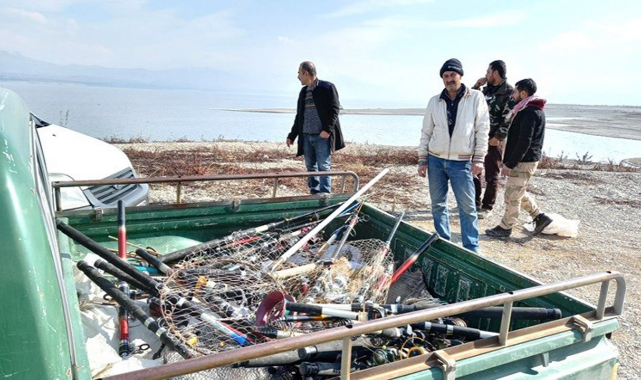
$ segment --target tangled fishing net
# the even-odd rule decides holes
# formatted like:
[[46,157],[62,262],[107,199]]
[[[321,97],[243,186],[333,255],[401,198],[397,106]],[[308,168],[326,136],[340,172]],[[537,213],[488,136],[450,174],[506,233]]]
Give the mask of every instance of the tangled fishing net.
[[[375,239],[352,241],[345,244],[337,251],[338,244],[328,246],[318,239],[306,245],[286,261],[278,271],[271,271],[270,264],[288,250],[299,238],[290,234],[265,234],[255,238],[240,237],[214,252],[210,250],[194,253],[181,263],[164,281],[166,287],[160,298],[162,316],[172,334],[201,356],[268,341],[276,337],[275,329],[281,332],[308,332],[343,325],[344,321],[337,321],[305,323],[286,323],[279,319],[284,313],[269,315],[265,318],[269,323],[257,326],[256,314],[261,303],[269,293],[278,292],[289,296],[291,300],[310,303],[346,303],[370,301],[375,303],[384,302],[388,291],[387,282],[391,275],[393,264],[392,255],[385,242]],[[176,294],[180,294],[199,306],[199,310],[180,307]]]

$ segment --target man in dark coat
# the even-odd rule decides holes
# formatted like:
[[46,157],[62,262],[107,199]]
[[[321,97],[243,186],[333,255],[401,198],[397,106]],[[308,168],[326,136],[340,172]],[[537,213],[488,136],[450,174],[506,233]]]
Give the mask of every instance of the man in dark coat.
[[499,183],[499,177],[509,122],[507,115],[514,105],[512,97],[513,87],[507,82],[505,62],[501,60],[495,60],[489,64],[485,77],[479,79],[472,88],[477,89],[484,85],[482,91],[488,104],[490,119],[489,141],[488,152],[484,160],[485,177],[486,187],[483,195],[480,175],[474,177],[475,192],[476,196],[475,200],[479,219],[487,217],[494,206]]
[[[307,171],[329,171],[331,167],[331,154],[345,146],[340,126],[339,117],[340,103],[336,88],[332,83],[317,79],[315,65],[308,60],[300,64],[298,71],[298,78],[303,86],[299,94],[297,105],[297,111],[292,128],[286,139],[287,147],[291,146],[298,136],[298,145],[297,156],[304,155]],[[311,194],[331,193],[331,176],[317,176],[307,178]]]
[[552,223],[552,219],[542,212],[532,196],[526,192],[527,186],[531,177],[534,173],[541,157],[545,131],[545,114],[543,109],[547,101],[536,96],[537,87],[535,82],[529,78],[516,82],[513,97],[516,103],[510,114],[511,124],[509,128],[503,164],[502,173],[508,177],[505,188],[505,213],[499,225],[484,232],[489,236],[499,238],[511,236],[512,229],[518,222],[519,212],[521,208],[528,212],[535,222],[534,235],[541,233],[546,227]]

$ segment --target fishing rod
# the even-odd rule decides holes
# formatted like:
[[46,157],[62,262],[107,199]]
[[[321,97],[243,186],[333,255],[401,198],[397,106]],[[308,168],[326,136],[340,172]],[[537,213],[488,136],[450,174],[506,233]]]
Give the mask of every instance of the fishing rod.
[[[131,349],[129,339],[129,317],[127,308],[120,306],[118,311],[119,323],[119,332],[120,338],[118,351],[120,356],[124,358],[130,355]],[[126,262],[127,260],[127,251],[125,217],[125,209],[124,202],[121,198],[117,203],[118,240],[118,254],[120,259]],[[129,284],[123,280],[118,283],[119,291],[126,295],[130,294]]]
[[[411,305],[394,304],[356,303],[348,304],[302,304],[324,308],[353,311],[354,312],[365,311],[369,311],[373,308],[382,308],[391,314],[402,314],[422,310],[439,306],[431,303],[423,305],[419,302]],[[512,307],[511,319],[524,319],[541,320],[560,319],[562,315],[561,310],[556,308],[519,307]],[[451,316],[450,318],[497,318],[502,317],[504,307],[487,307]],[[308,308],[305,312],[309,314],[317,313],[319,309],[317,308],[312,309]]]
[[431,236],[393,273],[392,277],[389,282],[384,286],[390,286],[398,280],[418,259],[422,253],[426,251],[430,246],[440,238],[438,233],[434,232],[432,236]]
[[95,267],[109,274],[118,280],[126,281],[130,285],[142,291],[150,293],[150,291],[148,287],[111,264],[101,259],[97,259],[93,264]]
[[174,338],[167,330],[162,327],[129,297],[113,285],[110,281],[105,278],[94,268],[81,259],[77,264],[78,269],[84,273],[123,308],[127,309],[133,316],[151,331],[159,337],[160,341],[180,354],[183,358],[187,359],[193,356],[185,346]]
[[291,302],[285,302],[285,307],[286,311],[303,313],[316,316],[324,315],[355,320],[363,320],[363,317],[360,312],[356,312],[348,310],[310,304],[299,303]]
[[165,297],[168,302],[181,308],[191,311],[195,316],[199,317],[218,331],[227,335],[241,345],[247,345],[255,343],[246,335],[234,329],[222,322],[220,322],[218,317],[203,306],[190,301],[181,295],[175,293],[169,289],[162,283],[137,270],[130,264],[123,261],[109,250],[103,247],[76,229],[57,219],[56,224],[58,229],[73,240],[87,248],[145,285],[151,292],[149,294],[155,297],[160,297],[161,290],[165,292]]
[[[246,255],[258,251],[264,251],[272,245],[277,244],[291,237],[300,235],[308,227],[316,225],[320,221],[317,220],[293,226],[288,226],[284,228],[272,228],[269,232],[258,234],[254,236],[242,237],[238,238],[238,233],[232,234],[225,238],[227,241],[216,247],[205,251],[207,256],[214,256],[232,248],[245,245],[252,243],[250,247],[246,248],[250,251],[240,251],[233,254],[236,255]],[[304,218],[289,218],[288,221],[290,223],[299,219],[306,219]],[[274,238],[273,233],[279,236],[277,243],[273,241]],[[160,263],[152,264],[158,268]],[[318,214],[318,211],[306,215]],[[286,233],[294,230],[298,231],[287,234]],[[164,260],[163,256],[160,260]],[[265,242],[260,243],[261,240]]]
[[329,261],[332,262],[338,257],[347,240],[354,229],[355,225],[358,223],[359,219],[358,215],[363,205],[362,201],[354,211],[346,223],[346,227],[342,237],[337,247],[334,251]]
[[56,227],[64,234],[79,244],[88,249],[141,283],[151,291],[150,294],[157,297],[160,295],[159,290],[165,285],[154,279],[148,275],[138,270],[131,264],[122,260],[108,249],[102,246],[73,227],[70,226],[59,219],[56,219]]
[[251,228],[233,233],[222,238],[216,239],[190,247],[167,254],[163,255],[160,260],[166,264],[180,260],[194,253],[212,250],[218,247],[234,242],[241,238],[250,238],[260,234],[274,230],[289,223],[295,222],[307,219],[314,220],[319,220],[322,212],[341,206],[344,202],[327,206],[308,213],[290,218],[286,218],[280,221],[270,223],[257,227]]
[[[317,251],[317,256],[320,258],[328,247],[336,240],[342,229],[346,228],[346,225],[342,225],[333,232],[330,236]],[[356,202],[352,205],[343,211],[338,217],[345,216],[355,208],[364,202],[363,198],[362,200]],[[366,196],[362,197],[365,198]]]
[[[372,265],[373,271],[378,271],[382,269],[384,277],[382,277],[374,290],[371,299],[377,296],[385,289],[385,285],[388,281],[389,277],[393,270],[393,263],[391,263],[389,268],[380,268],[383,261],[389,252],[391,247],[391,242],[405,214],[404,210],[397,218],[393,227],[388,237]],[[370,288],[369,282],[367,282],[359,292],[357,295],[357,300],[363,301],[365,295]]]
[[135,252],[138,256],[154,267],[160,272],[164,274],[169,276],[173,273],[173,269],[163,262],[158,258],[145,249],[141,248],[137,248]]
[[[273,272],[273,276],[278,279],[285,279],[297,275],[308,273],[316,268],[320,265],[317,261],[309,264],[298,266],[291,268]],[[347,228],[347,224],[351,220],[349,219],[345,223],[332,232],[330,236],[321,246],[316,253],[317,258],[322,258],[323,254],[331,244],[333,244],[343,229]],[[363,203],[362,200],[355,203],[340,214],[337,218],[340,218],[349,215],[349,212]]]
[[[248,360],[233,364],[232,367],[269,367],[283,365],[294,365],[304,361],[319,361],[336,362],[340,357],[342,353],[342,341],[333,341],[313,346],[310,346],[267,356]],[[364,338],[357,338],[352,344],[352,355],[360,355],[370,352],[369,345]]]
[[389,172],[389,169],[385,169],[380,173],[340,206],[335,210],[304,237],[300,240],[286,252],[276,261],[271,266],[271,271],[276,271],[279,267],[305,244],[311,239],[315,237],[322,229],[332,221],[344,210],[348,207],[385,175]]

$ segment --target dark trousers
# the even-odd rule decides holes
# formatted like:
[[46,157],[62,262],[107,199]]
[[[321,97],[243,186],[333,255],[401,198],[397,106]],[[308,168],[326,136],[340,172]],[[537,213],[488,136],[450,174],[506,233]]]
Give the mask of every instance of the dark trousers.
[[491,210],[495,204],[498,187],[498,183],[501,165],[504,149],[504,140],[497,146],[489,146],[487,155],[485,157],[484,166],[485,180],[486,186],[484,195],[481,198],[482,192],[482,186],[480,177],[474,177],[475,199],[476,207]]

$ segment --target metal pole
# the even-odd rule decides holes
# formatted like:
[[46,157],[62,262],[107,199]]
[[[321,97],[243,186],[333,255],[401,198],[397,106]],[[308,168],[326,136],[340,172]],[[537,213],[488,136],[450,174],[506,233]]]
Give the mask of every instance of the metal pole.
[[509,332],[509,326],[510,326],[513,302],[509,302],[504,305],[500,328],[499,341],[500,346],[507,346],[507,336]]
[[601,289],[596,312],[596,316],[599,320],[603,319],[605,312],[605,308],[607,297],[609,285],[609,281],[604,281],[601,285]]
[[351,370],[351,359],[352,343],[351,338],[344,338],[343,341],[341,360],[341,369],[340,380],[350,380]]
[[485,307],[494,306],[541,296],[604,281],[608,281],[613,279],[617,281],[617,289],[614,303],[613,314],[621,315],[626,289],[625,280],[619,272],[604,272],[550,284],[546,284],[524,289],[456,303],[419,311],[374,320],[356,324],[349,327],[344,326],[294,337],[233,350],[220,352],[214,355],[209,355],[152,368],[145,369],[108,377],[103,380],[160,380],[231,364],[251,359],[327,342],[338,340],[385,329],[463,313]]
[[54,187],[55,192],[56,210],[58,211],[62,211],[61,202],[61,192],[59,187]]

